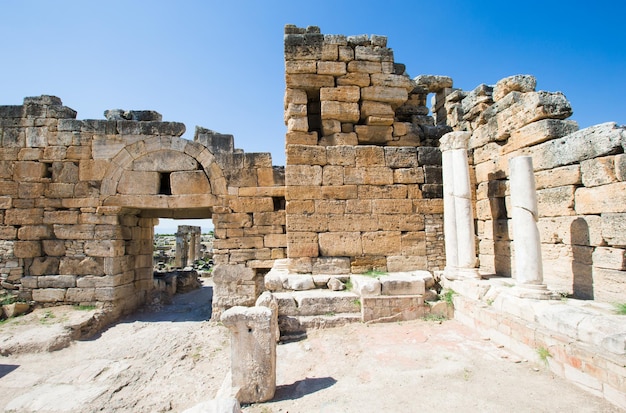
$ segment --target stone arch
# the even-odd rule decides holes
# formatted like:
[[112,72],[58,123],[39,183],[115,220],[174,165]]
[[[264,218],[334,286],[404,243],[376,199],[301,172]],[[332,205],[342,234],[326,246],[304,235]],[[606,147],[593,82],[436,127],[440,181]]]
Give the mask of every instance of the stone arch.
[[[102,181],[101,192],[101,201],[104,206],[116,206],[152,209],[176,209],[208,207],[220,205],[220,198],[227,193],[226,181],[222,168],[218,165],[212,152],[202,144],[177,137],[156,136],[137,141],[123,148],[111,159],[111,163]],[[170,194],[158,191],[159,175],[184,173],[186,178],[195,177],[206,180],[206,184],[197,186],[206,189],[205,193],[194,191]],[[123,188],[125,177],[129,174],[135,174],[136,178],[145,180],[137,194]]]

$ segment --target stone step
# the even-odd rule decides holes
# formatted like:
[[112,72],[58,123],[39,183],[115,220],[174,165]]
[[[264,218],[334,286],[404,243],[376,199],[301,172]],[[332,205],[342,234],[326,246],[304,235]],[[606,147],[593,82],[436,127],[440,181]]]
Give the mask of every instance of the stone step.
[[352,323],[356,323],[361,322],[361,312],[355,313],[330,313],[322,315],[302,316],[296,316],[282,315],[278,317],[278,321],[281,339],[285,341],[302,338],[306,336],[306,331],[312,329],[317,329],[330,328],[342,326]]
[[317,289],[313,290],[282,292],[272,293],[277,300],[278,304],[278,316],[322,316],[330,314],[351,313],[360,313],[361,307],[360,296],[350,291],[335,291],[324,289]]

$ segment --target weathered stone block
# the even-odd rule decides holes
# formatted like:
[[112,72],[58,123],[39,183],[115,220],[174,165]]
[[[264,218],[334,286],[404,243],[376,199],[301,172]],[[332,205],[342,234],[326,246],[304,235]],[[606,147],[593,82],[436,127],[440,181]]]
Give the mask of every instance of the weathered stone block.
[[326,88],[320,88],[320,99],[322,102],[326,101],[349,102],[358,102],[360,98],[360,88],[356,86],[336,86],[338,87]]
[[250,403],[266,401],[274,396],[276,385],[276,346],[278,331],[278,325],[273,324],[272,309],[265,307],[255,307],[249,308],[236,306],[225,311],[221,317],[221,322],[231,330],[231,375],[233,388],[239,389],[235,397],[242,403]]
[[401,249],[401,235],[400,231],[378,231],[374,232],[367,232],[363,233],[362,237],[363,255],[391,255],[395,253],[399,253]]
[[539,171],[535,173],[536,188],[538,189],[551,188],[570,185],[580,185],[582,182],[581,178],[580,165],[569,165],[548,170]]
[[321,115],[322,119],[335,119],[343,122],[354,123],[358,121],[360,117],[359,107],[358,103],[335,101],[321,101]]
[[580,163],[582,182],[585,187],[593,187],[613,183],[617,181],[615,170],[615,156],[606,156],[603,157],[586,160]]
[[620,270],[626,270],[626,249],[620,248],[600,247],[596,247],[593,252],[592,258],[594,267]]
[[285,169],[285,179],[286,185],[299,186],[316,186],[322,184],[322,167],[319,165],[287,165]]
[[601,229],[602,237],[608,245],[615,247],[626,247],[626,214],[622,213],[603,213],[601,216]]
[[13,254],[18,258],[30,258],[37,257],[41,256],[41,241],[16,241],[13,245]]
[[204,171],[185,171],[183,172],[174,172],[170,174],[170,186],[172,195],[199,194],[211,194],[211,186],[207,177]]
[[619,182],[590,188],[577,188],[575,195],[575,206],[577,214],[588,214],[615,213],[626,212],[626,182]]
[[382,295],[410,295],[425,294],[425,284],[423,280],[408,273],[396,273],[378,277],[381,284],[381,289]]
[[329,232],[325,233],[319,233],[319,239],[320,253],[324,256],[331,256],[335,257],[344,256],[354,256],[361,255],[363,252],[361,242],[361,237],[359,232]]
[[158,194],[160,186],[160,178],[159,173],[147,171],[125,171],[121,177],[117,187],[118,194],[141,195]]
[[33,290],[32,295],[34,301],[42,303],[57,302],[61,302],[65,300],[66,289],[60,288],[40,288]]
[[361,99],[364,101],[372,101],[389,103],[394,109],[398,107],[408,99],[408,93],[406,89],[401,87],[399,87],[369,86],[371,87],[365,87],[361,89]]
[[327,162],[327,151],[325,147],[302,145],[287,145],[286,151],[287,165],[325,165]]
[[537,200],[539,215],[541,217],[553,216],[574,215],[574,195],[576,187],[572,185],[570,186],[561,186],[553,188],[549,188],[537,191]]
[[286,85],[288,88],[301,89],[319,89],[323,87],[334,87],[334,77],[331,75],[305,74],[291,74],[287,73],[285,77]]

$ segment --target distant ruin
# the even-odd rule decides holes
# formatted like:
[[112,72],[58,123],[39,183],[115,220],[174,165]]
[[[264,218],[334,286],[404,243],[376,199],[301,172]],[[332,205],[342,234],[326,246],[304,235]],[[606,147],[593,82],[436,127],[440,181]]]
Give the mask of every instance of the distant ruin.
[[[2,287],[37,305],[101,303],[117,317],[142,305],[153,288],[153,235],[157,218],[211,218],[215,226],[213,318],[234,306],[253,306],[261,293],[338,287],[353,276],[358,288],[371,288],[358,274],[421,272],[419,289],[397,278],[395,286],[379,286],[398,299],[392,302],[375,294],[345,307],[360,312],[362,319],[380,319],[402,313],[404,318],[421,315],[435,282],[452,263],[446,263],[446,243],[441,138],[452,131],[468,133],[464,149],[468,157],[472,240],[463,244],[476,260],[471,265],[476,279],[495,277],[516,279],[509,160],[522,155],[532,156],[537,200],[537,218],[545,286],[561,296],[607,303],[626,302],[626,129],[611,122],[579,130],[569,102],[561,92],[536,91],[534,76],[516,75],[466,91],[454,88],[451,77],[424,75],[411,78],[402,64],[396,62],[384,36],[323,35],[317,27],[302,28],[285,26],[285,82],[286,166],[274,166],[269,153],[247,153],[234,147],[234,137],[197,126],[193,142],[181,138],[185,125],[166,121],[155,111],[106,110],[104,120],[76,120],[76,113],[54,96],[29,97],[20,106],[0,106],[0,274]],[[197,256],[197,233],[190,229],[180,243],[180,266]]]

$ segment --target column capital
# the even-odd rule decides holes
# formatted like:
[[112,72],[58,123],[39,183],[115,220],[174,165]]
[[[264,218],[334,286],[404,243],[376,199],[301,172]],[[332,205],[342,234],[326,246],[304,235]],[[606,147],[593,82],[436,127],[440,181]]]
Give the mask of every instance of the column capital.
[[447,133],[441,137],[439,141],[440,143],[439,147],[442,152],[444,151],[460,149],[467,149],[468,142],[471,136],[471,133],[466,131],[455,131]]

